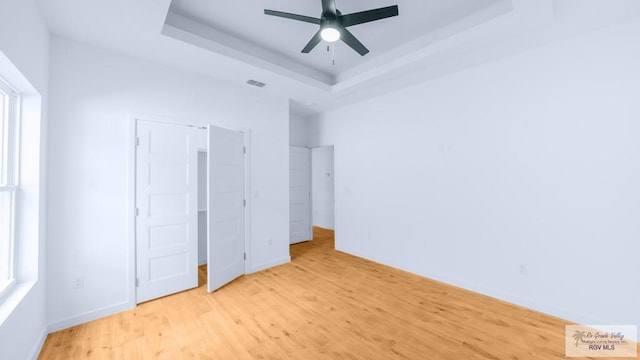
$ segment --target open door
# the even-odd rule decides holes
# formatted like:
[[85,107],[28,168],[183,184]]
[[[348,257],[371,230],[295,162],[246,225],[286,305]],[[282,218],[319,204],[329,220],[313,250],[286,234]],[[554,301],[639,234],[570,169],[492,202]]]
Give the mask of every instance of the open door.
[[183,125],[137,120],[136,175],[136,299],[138,303],[196,287],[198,283],[197,270],[197,154],[198,148],[197,129]]
[[245,264],[244,209],[245,205],[244,190],[244,144],[243,133],[211,126],[209,126],[209,159],[208,218],[208,237],[209,241],[207,261],[208,291],[212,292],[245,273]]
[[289,183],[290,191],[290,244],[293,244],[305,241],[312,240],[311,205],[311,181],[310,177],[311,171],[311,153],[309,148],[299,147],[290,147],[290,179]]

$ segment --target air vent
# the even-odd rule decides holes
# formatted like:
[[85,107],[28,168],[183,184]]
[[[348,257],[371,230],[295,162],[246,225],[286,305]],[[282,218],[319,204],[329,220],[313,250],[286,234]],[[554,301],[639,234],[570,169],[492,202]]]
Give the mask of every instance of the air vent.
[[251,79],[247,81],[247,84],[261,88],[265,87],[266,85],[265,83]]

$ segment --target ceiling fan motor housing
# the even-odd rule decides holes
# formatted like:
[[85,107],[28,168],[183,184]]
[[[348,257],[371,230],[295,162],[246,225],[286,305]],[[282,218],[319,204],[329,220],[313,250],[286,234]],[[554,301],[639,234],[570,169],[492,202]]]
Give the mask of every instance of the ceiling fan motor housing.
[[321,20],[321,27],[322,29],[327,28],[333,28],[339,30],[342,28],[342,25],[338,18],[332,19],[327,19],[323,17]]

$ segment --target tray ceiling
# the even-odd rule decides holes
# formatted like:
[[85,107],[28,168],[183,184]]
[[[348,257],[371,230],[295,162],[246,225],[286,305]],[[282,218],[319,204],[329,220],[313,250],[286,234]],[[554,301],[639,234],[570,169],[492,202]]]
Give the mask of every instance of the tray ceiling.
[[323,42],[308,54],[302,54],[301,50],[318,29],[318,25],[264,15],[264,8],[320,18],[321,0],[306,0],[302,1],[286,0],[255,1],[249,0],[223,1],[199,0],[172,0],[166,24],[205,38],[219,45],[218,51],[229,50],[229,54],[236,53],[241,57],[252,57],[261,62],[265,62],[330,85],[335,85],[363,66],[374,63],[377,59],[393,53],[399,57],[424,45],[417,40],[444,30],[454,28],[459,31],[474,25],[473,21],[464,21],[481,11],[501,4],[510,5],[510,1],[498,0],[378,0],[367,1],[337,0],[337,8],[345,14],[398,4],[400,16],[354,26],[349,29],[371,52],[362,57],[341,41],[332,44]]

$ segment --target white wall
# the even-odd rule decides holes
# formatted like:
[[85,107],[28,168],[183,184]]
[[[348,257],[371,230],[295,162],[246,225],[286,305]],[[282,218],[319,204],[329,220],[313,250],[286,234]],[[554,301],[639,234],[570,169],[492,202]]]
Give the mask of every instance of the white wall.
[[[640,263],[637,258],[640,251],[640,123],[640,23],[636,20],[585,34],[327,113],[314,120],[312,146],[335,144],[337,248],[341,250],[578,322],[640,325]],[[526,275],[519,274],[521,265],[526,266]]]
[[[288,99],[267,96],[258,89],[223,82],[60,39],[55,37],[52,42],[50,135],[49,158],[50,219],[48,257],[48,316],[54,330],[118,311],[131,305],[130,285],[133,274],[128,266],[130,242],[129,233],[129,161],[130,139],[128,113],[142,113],[160,115],[178,120],[221,125],[251,130],[251,180],[252,193],[249,199],[251,210],[251,248],[249,254],[250,267],[255,270],[288,261]],[[84,289],[72,290],[73,278],[84,275]]]
[[[24,98],[21,134],[20,187],[20,207],[18,211],[18,262],[16,291],[0,300],[0,359],[30,359],[36,357],[46,335],[45,292],[45,217],[46,181],[39,181],[46,176],[45,156],[46,140],[46,111],[49,71],[49,37],[47,28],[33,0],[0,1],[0,48],[2,63],[6,61],[11,63],[0,67],[0,74],[7,76],[4,72],[8,67],[12,67],[9,81],[13,82],[21,91],[25,91]],[[14,83],[24,81],[24,84]]]
[[334,148],[331,146],[312,148],[312,217],[313,225],[334,230]]
[[289,120],[289,142],[290,146],[308,147],[308,122],[305,118],[298,116],[294,114],[291,114]]

